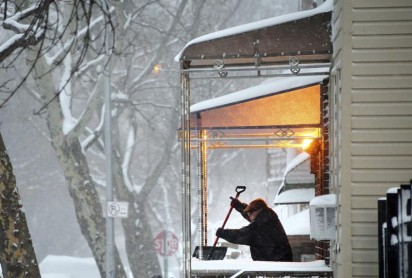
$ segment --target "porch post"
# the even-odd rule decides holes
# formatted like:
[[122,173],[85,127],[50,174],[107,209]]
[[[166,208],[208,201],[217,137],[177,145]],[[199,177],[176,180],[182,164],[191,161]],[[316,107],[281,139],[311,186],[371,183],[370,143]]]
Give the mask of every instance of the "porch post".
[[[198,134],[198,138],[201,139],[198,145],[198,219],[199,241],[199,246],[206,246],[208,241],[207,236],[207,230],[208,232],[207,223],[207,185],[207,147],[206,142],[202,139],[206,138],[206,130],[200,130]],[[199,258],[203,258],[203,251],[200,247],[199,254]]]
[[191,204],[191,194],[190,181],[191,177],[190,170],[190,80],[188,74],[182,73],[181,77],[181,136],[182,140],[181,145],[182,173],[182,228],[183,270],[183,278],[191,278]]

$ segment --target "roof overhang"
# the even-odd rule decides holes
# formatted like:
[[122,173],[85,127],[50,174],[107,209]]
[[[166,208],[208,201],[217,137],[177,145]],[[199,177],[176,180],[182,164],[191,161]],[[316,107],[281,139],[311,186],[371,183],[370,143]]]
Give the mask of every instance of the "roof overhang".
[[[181,62],[181,70],[189,72],[211,71],[226,75],[230,71],[258,70],[260,76],[263,70],[284,69],[290,69],[290,74],[304,73],[304,69],[318,67],[323,68],[328,67],[331,59],[332,48],[331,35],[331,16],[333,7],[332,1],[328,0],[317,8],[311,10],[298,12],[243,25],[209,34],[195,39],[188,43],[174,59]],[[306,74],[314,74],[311,69]]]

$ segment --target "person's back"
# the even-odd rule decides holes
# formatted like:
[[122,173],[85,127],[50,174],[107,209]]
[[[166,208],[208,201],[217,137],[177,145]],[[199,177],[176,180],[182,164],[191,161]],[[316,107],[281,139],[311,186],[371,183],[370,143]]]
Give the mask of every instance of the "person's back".
[[276,213],[270,208],[269,208],[264,200],[258,198],[248,205],[236,199],[233,199],[232,204],[234,208],[244,216],[251,224],[240,229],[218,229],[216,235],[232,243],[248,245],[250,246],[251,255],[253,260],[266,261],[293,261],[293,256],[292,251],[286,234],[282,225]]
[[262,261],[293,261],[293,256],[292,251],[286,234],[283,227],[278,218],[277,214],[271,208],[264,208],[257,216],[254,222],[253,221],[250,225],[255,234],[250,243],[250,248],[252,259]]

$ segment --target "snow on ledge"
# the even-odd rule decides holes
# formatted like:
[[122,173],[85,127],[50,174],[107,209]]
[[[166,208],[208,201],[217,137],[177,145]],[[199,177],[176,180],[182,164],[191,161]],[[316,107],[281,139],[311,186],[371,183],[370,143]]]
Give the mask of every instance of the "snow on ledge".
[[196,259],[192,259],[192,271],[197,272],[207,272],[213,271],[215,272],[220,271],[225,272],[232,271],[236,272],[241,271],[251,271],[294,272],[330,272],[332,271],[330,267],[326,265],[324,260],[320,260],[309,262],[280,262],[258,261],[231,260],[211,261],[205,261]]
[[336,206],[336,195],[334,194],[327,194],[325,195],[317,196],[310,201],[310,207],[315,206]]
[[393,188],[389,188],[387,191],[387,194],[397,194],[397,192],[399,188],[400,187],[391,187]]
[[315,189],[314,187],[312,188],[305,188],[287,189],[276,196],[274,202],[276,204],[289,204],[298,203],[296,204],[305,203],[309,203],[315,196]]

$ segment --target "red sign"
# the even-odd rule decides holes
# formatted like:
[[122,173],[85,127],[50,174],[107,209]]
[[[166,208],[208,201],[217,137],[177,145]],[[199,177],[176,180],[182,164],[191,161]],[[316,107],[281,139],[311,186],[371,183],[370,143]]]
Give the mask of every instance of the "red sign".
[[176,235],[171,232],[166,231],[162,231],[154,238],[155,250],[162,256],[170,256],[174,254],[178,249],[178,239]]

